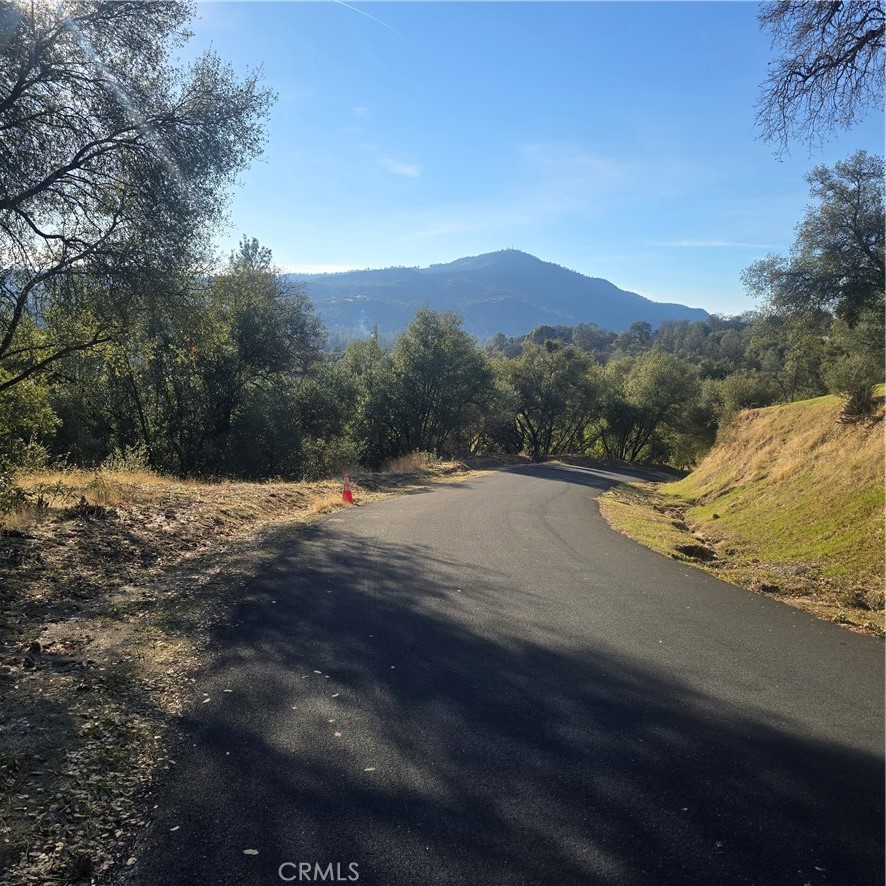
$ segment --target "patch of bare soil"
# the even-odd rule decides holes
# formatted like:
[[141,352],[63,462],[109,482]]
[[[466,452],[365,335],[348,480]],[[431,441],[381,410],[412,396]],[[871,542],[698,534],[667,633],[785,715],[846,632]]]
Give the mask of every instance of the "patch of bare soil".
[[[145,807],[148,787],[158,774],[176,764],[167,753],[176,718],[191,694],[212,625],[221,620],[241,589],[282,547],[297,527],[342,504],[340,482],[185,484],[149,475],[71,475],[22,479],[40,506],[11,516],[0,529],[0,879],[4,884],[107,883],[129,862],[128,849],[151,813]],[[411,474],[351,475],[357,504],[468,476],[473,472],[463,463],[442,463]],[[40,491],[52,486],[51,500]]]

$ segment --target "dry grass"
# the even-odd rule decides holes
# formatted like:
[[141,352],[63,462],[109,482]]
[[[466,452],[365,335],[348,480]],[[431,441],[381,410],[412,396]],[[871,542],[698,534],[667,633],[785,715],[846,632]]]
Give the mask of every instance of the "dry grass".
[[[144,472],[69,471],[16,477],[28,500],[2,518],[0,533],[0,880],[6,885],[114,881],[137,831],[145,824],[144,793],[157,772],[169,767],[166,736],[190,693],[211,629],[236,599],[240,587],[273,558],[298,526],[342,506],[340,481],[309,483],[202,483],[177,480]],[[351,475],[356,504],[468,477],[472,472],[461,463],[438,463],[410,473]]]
[[415,451],[389,460],[384,463],[381,469],[381,473],[407,473],[424,470],[437,463],[437,459],[433,454],[426,452]]
[[883,633],[884,577],[884,441],[882,420],[856,426],[838,423],[842,403],[833,396],[803,402],[740,413],[696,471],[679,482],[657,486],[638,484],[616,490],[602,499],[604,513],[616,527],[661,551],[695,562],[730,582],[777,597],[825,617],[874,633]]

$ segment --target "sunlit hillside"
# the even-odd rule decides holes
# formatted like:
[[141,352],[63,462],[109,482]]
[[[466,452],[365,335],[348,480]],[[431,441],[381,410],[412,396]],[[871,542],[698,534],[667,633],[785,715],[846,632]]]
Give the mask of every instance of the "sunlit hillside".
[[842,621],[882,626],[884,560],[884,438],[882,420],[856,424],[840,423],[841,400],[830,396],[738,414],[696,470],[677,483],[624,489],[603,505],[614,525],[647,543],[681,558],[694,560],[734,583],[773,595]]

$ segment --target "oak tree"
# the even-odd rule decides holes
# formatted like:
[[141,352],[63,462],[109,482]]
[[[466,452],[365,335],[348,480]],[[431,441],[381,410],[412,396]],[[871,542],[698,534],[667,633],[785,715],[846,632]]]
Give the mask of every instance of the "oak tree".
[[770,308],[788,313],[816,313],[825,308],[852,327],[867,313],[882,316],[884,305],[884,167],[883,159],[859,150],[846,161],[838,162],[833,168],[818,166],[807,177],[814,202],[799,226],[794,244],[788,256],[772,255],[751,265],[743,274],[743,282],[752,294],[764,298]]
[[[215,54],[206,53],[185,69],[174,63],[172,52],[185,41],[192,6],[180,0],[75,0],[62,4],[0,0],[0,392],[52,366],[56,361],[110,338],[138,299],[171,291],[186,275],[204,249],[210,227],[221,218],[228,183],[262,148],[264,119],[272,97],[253,73],[240,80]],[[51,321],[61,306],[68,316],[88,314],[94,322],[72,326]]]

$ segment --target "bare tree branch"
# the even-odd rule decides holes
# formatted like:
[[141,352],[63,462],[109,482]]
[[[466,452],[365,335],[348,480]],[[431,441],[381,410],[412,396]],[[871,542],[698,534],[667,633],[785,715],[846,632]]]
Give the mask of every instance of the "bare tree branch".
[[781,0],[762,5],[759,19],[762,28],[771,34],[773,48],[781,54],[772,63],[757,106],[756,120],[764,140],[775,143],[778,154],[784,154],[795,137],[812,144],[822,142],[837,130],[850,128],[871,108],[882,107],[884,82],[884,5],[882,0],[856,0],[812,3],[807,0]]

